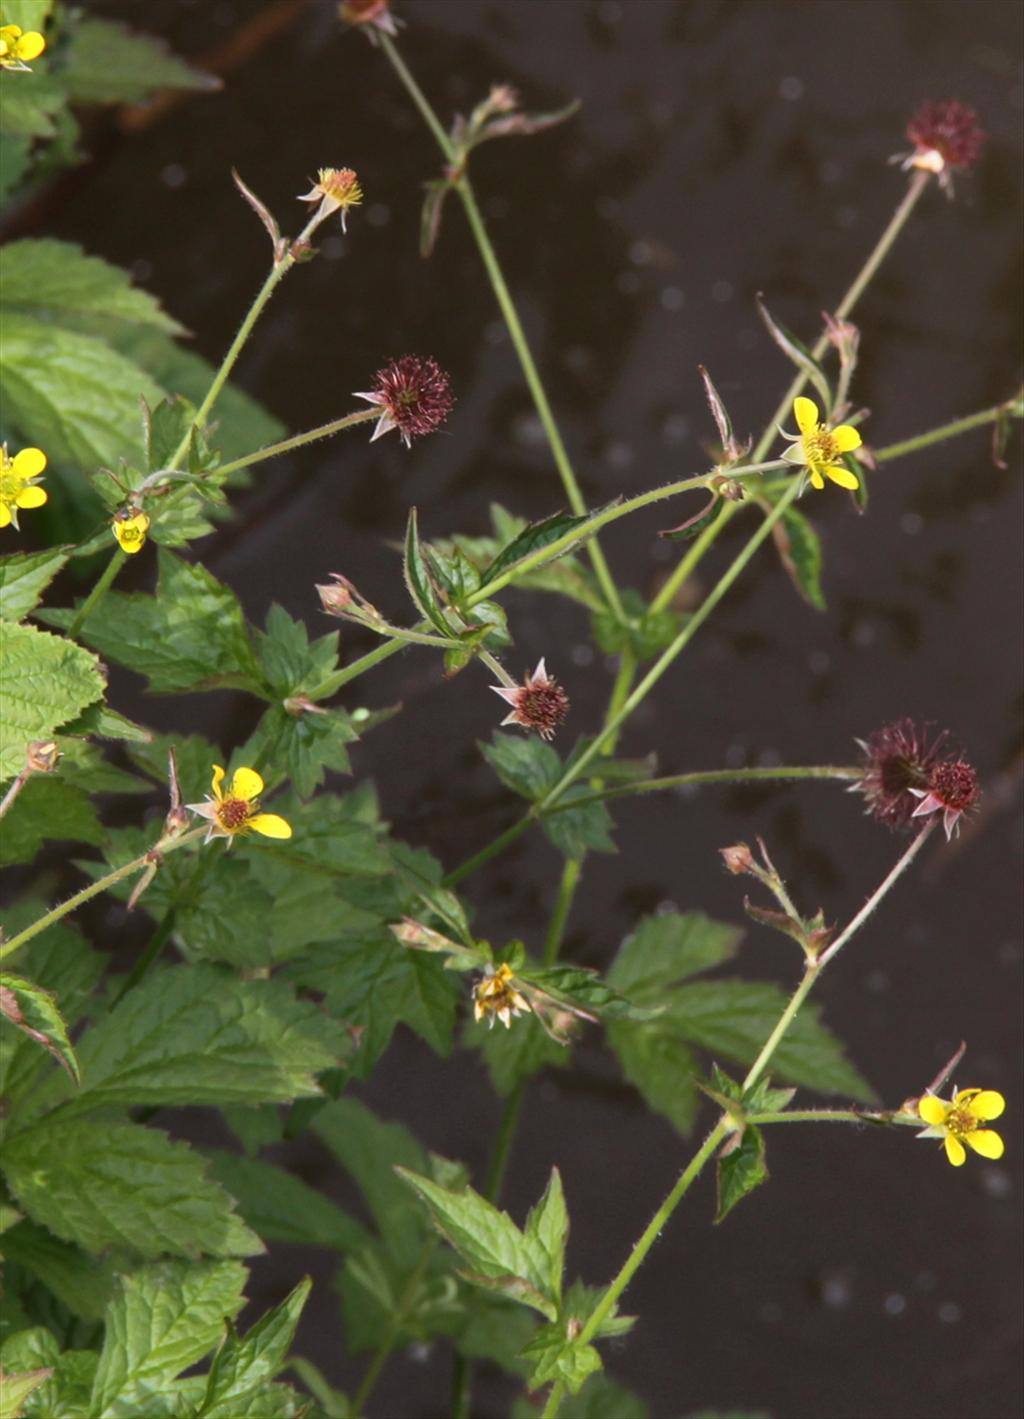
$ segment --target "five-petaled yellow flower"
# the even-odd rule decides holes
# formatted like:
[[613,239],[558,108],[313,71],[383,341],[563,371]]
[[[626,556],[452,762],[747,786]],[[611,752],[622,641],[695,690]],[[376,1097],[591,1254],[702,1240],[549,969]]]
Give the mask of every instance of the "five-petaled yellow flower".
[[118,511],[112,521],[112,531],[122,551],[131,555],[138,553],[145,543],[151,520],[147,514],[139,509],[124,508]]
[[39,448],[22,449],[12,460],[8,455],[6,444],[0,446],[0,529],[12,524],[18,528],[18,510],[40,507],[47,502],[47,491],[38,485],[38,479],[47,464],[46,456]]
[[511,1016],[528,1013],[530,1009],[529,1003],[513,984],[513,972],[507,964],[503,964],[495,971],[488,971],[474,988],[474,1019],[480,1021],[487,1016],[489,1027],[493,1027],[495,1016],[508,1028]]
[[28,62],[38,57],[46,47],[46,42],[42,34],[34,31],[24,32],[19,25],[10,24],[0,26],[0,67],[18,70],[28,70]]
[[920,1132],[917,1136],[942,1137],[949,1163],[957,1167],[962,1166],[966,1158],[965,1144],[983,1157],[996,1160],[1004,1154],[1004,1143],[998,1132],[980,1126],[999,1117],[1005,1109],[1005,1099],[998,1091],[970,1088],[957,1091],[950,1102],[927,1093],[918,1100],[918,1114],[930,1126]]
[[235,770],[228,792],[224,793],[221,786],[226,772],[220,765],[213,765],[212,792],[203,803],[186,805],[191,811],[209,820],[210,826],[204,841],[209,842],[212,837],[222,836],[230,838],[253,831],[275,839],[289,839],[292,835],[292,828],[285,819],[275,814],[259,812],[259,795],[263,792],[264,782],[260,775],[252,769],[243,767]]
[[820,422],[818,406],[811,399],[801,396],[794,400],[794,414],[799,431],[798,436],[784,435],[792,440],[792,446],[782,456],[789,461],[806,465],[811,482],[816,489],[823,489],[825,477],[847,489],[858,489],[859,481],[855,474],[838,462],[840,456],[861,446],[862,440],[858,431],[851,425],[844,424],[831,428]]

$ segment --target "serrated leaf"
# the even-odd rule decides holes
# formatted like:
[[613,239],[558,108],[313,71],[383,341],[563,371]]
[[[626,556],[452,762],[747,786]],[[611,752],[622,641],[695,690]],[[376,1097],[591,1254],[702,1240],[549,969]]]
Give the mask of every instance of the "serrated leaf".
[[744,933],[741,929],[716,921],[699,912],[682,913],[669,911],[644,919],[623,942],[607,974],[609,983],[636,1002],[659,1003],[668,987],[692,975],[711,969],[734,956]]
[[445,1188],[406,1168],[397,1167],[396,1172],[426,1203],[435,1225],[468,1265],[467,1280],[495,1289],[555,1320],[558,1310],[558,1298],[550,1288],[550,1258],[540,1242],[520,1232],[506,1212],[501,1212],[468,1186],[458,1191]]
[[532,802],[539,801],[560,777],[561,763],[556,751],[535,736],[524,737],[495,732],[490,744],[478,743],[478,749],[494,769],[502,783]]
[[11,311],[37,316],[59,325],[82,328],[88,333],[102,333],[111,320],[150,325],[174,334],[185,334],[183,327],[161,309],[157,299],[132,285],[129,273],[97,257],[86,254],[78,244],[52,239],[32,238],[10,242],[0,250],[0,275],[5,313]]
[[0,1014],[14,1026],[49,1052],[62,1066],[76,1083],[80,1080],[78,1064],[55,999],[51,994],[38,985],[22,977],[0,972]]
[[59,1239],[45,1228],[25,1219],[3,1236],[3,1253],[7,1264],[20,1266],[45,1285],[52,1294],[75,1315],[89,1321],[99,1320],[110,1297],[114,1282],[114,1267],[110,1258],[98,1258],[73,1245]]
[[0,661],[3,665],[3,712],[0,716],[0,783],[18,773],[24,768],[26,748],[30,741],[49,739],[55,730],[75,717],[83,708],[103,696],[106,679],[96,658],[75,643],[30,626],[0,621]]
[[132,1123],[68,1121],[55,1116],[10,1139],[5,1148],[4,1168],[10,1188],[27,1214],[61,1238],[96,1254],[111,1246],[125,1246],[150,1259],[162,1254],[231,1256],[250,1255],[264,1250],[259,1238],[234,1214],[231,1200],[219,1184],[206,1178],[205,1160],[185,1144],[172,1142],[161,1132]]
[[547,1284],[545,1290],[557,1303],[561,1297],[565,1250],[569,1229],[569,1218],[558,1168],[552,1168],[548,1185],[540,1201],[527,1216],[524,1231],[525,1241],[535,1245],[547,1260]]
[[62,734],[68,736],[94,736],[102,739],[148,743],[153,739],[152,731],[130,720],[106,704],[98,703],[89,706],[77,719],[62,727]]
[[[106,658],[121,663],[148,677],[150,689],[156,693],[176,693],[195,689],[231,686],[266,694],[241,608],[235,595],[199,564],[189,564],[163,548],[159,549],[157,594],[110,592],[103,601],[102,616],[88,617],[80,634]],[[56,625],[69,623],[72,612],[47,612],[44,619]]]
[[[610,833],[614,823],[605,803],[592,801],[578,808],[566,807],[542,819],[542,827],[550,842],[571,861],[582,861],[588,850],[611,853],[618,852]],[[585,796],[588,792],[587,785],[572,785],[561,795],[560,805],[571,804],[574,798]]]
[[348,712],[335,708],[324,713],[310,712],[290,714],[281,706],[274,705],[266,710],[239,756],[246,763],[272,763],[301,798],[309,798],[324,781],[328,770],[339,773],[350,773],[351,765],[347,746],[360,737]]
[[38,552],[16,553],[0,557],[0,618],[12,622],[20,621],[38,604],[45,589],[68,560],[68,552],[60,548],[50,548]]
[[747,1125],[736,1147],[720,1152],[717,1162],[717,1206],[715,1222],[720,1224],[731,1210],[755,1188],[768,1180],[768,1172],[764,1159],[765,1148],[762,1131],[753,1125]]
[[420,543],[418,531],[417,511],[414,506],[410,510],[406,531],[403,568],[406,587],[413,602],[420,615],[431,623],[442,635],[452,636],[452,629],[444,613],[444,608]]
[[[752,1063],[785,1008],[787,997],[778,987],[769,983],[731,980],[685,984],[674,991],[668,1011],[683,1037],[714,1054],[746,1064]],[[876,1097],[870,1085],[846,1059],[841,1043],[820,1023],[817,1007],[804,1005],[773,1055],[772,1070],[778,1078],[822,1092],[843,1094],[858,1101],[871,1102]]]
[[4,315],[4,337],[0,353],[0,386],[8,419],[43,449],[52,461],[89,469],[99,466],[116,467],[122,458],[132,462],[141,457],[141,430],[138,414],[140,397],[152,405],[163,399],[163,391],[144,371],[98,339],[10,310]]
[[5,816],[0,841],[0,866],[31,862],[45,840],[61,840],[100,845],[105,835],[94,806],[86,793],[62,777],[32,775]]
[[66,104],[66,93],[62,83],[53,76],[39,72],[32,74],[32,81],[26,84],[19,74],[14,83],[5,81],[3,101],[0,105],[0,125],[5,136],[27,139],[54,137],[57,131],[54,118]]
[[568,1063],[569,1052],[549,1036],[533,1014],[516,1020],[509,1029],[495,1029],[471,1020],[466,1029],[466,1042],[480,1047],[494,1090],[503,1097],[509,1095],[518,1085],[549,1065],[562,1066]]
[[247,1275],[245,1267],[232,1261],[187,1264],[178,1260],[151,1264],[120,1278],[120,1287],[107,1311],[104,1341],[90,1399],[89,1419],[133,1419],[153,1411],[146,1406],[185,1369],[202,1359],[221,1339],[225,1319],[233,1319],[243,1305],[242,1289]]
[[692,1133],[699,1097],[694,1077],[698,1068],[694,1054],[680,1037],[678,1028],[671,1019],[660,1018],[648,1022],[618,1021],[610,1023],[607,1030],[608,1041],[618,1060],[624,1076],[640,1093],[649,1109],[664,1116],[685,1137]]
[[329,1248],[344,1253],[355,1250],[369,1240],[366,1230],[339,1207],[296,1175],[261,1159],[244,1157],[218,1150],[208,1153],[212,1173],[236,1200],[240,1213],[257,1234],[267,1241],[281,1241]]
[[[560,512],[538,522],[527,525],[503,548],[481,574],[481,586],[487,586],[527,557],[542,550],[567,534],[582,526],[592,519],[592,514],[576,515]],[[571,550],[571,544],[564,552]]]
[[236,1419],[250,1412],[248,1404],[259,1396],[283,1367],[300,1316],[313,1285],[308,1276],[302,1280],[279,1305],[268,1312],[241,1337],[231,1331],[212,1362],[202,1403],[194,1412],[194,1419]]
[[209,91],[221,88],[220,80],[213,75],[193,68],[172,53],[160,38],[135,32],[120,24],[107,19],[87,18],[71,28],[60,74],[70,97],[79,102],[135,103],[162,88]]
[[589,1344],[582,1346],[566,1337],[564,1324],[559,1323],[540,1327],[521,1352],[522,1356],[531,1362],[531,1373],[528,1383],[531,1391],[551,1382],[560,1382],[566,1386],[571,1394],[576,1395],[588,1378],[602,1368],[602,1361],[596,1348]]
[[605,606],[594,612],[591,619],[593,634],[599,648],[607,654],[618,654],[628,648],[641,662],[657,655],[673,641],[685,623],[686,617],[668,607],[655,612],[648,607],[644,598],[634,588],[625,588],[620,595],[625,614],[625,619],[614,617]]
[[320,1092],[314,1075],[336,1063],[342,1044],[339,1028],[310,1002],[300,1002],[283,980],[275,979],[240,980],[232,971],[208,964],[172,967],[150,975],[83,1037],[77,1049],[84,1082],[80,1094],[63,1105],[62,1117],[111,1106],[211,1105],[283,1102]]
[[21,1414],[25,1403],[36,1389],[38,1389],[52,1376],[52,1368],[44,1368],[20,1374],[7,1372],[0,1367],[0,1419],[17,1419]]
[[803,372],[814,386],[824,403],[826,418],[832,406],[833,396],[827,377],[808,347],[770,314],[759,293],[756,300],[759,313],[773,340],[792,363]]
[[784,568],[803,599],[816,609],[822,611],[827,609],[821,580],[822,570],[822,552],[820,538],[810,521],[796,509],[790,506],[772,528],[772,536]]

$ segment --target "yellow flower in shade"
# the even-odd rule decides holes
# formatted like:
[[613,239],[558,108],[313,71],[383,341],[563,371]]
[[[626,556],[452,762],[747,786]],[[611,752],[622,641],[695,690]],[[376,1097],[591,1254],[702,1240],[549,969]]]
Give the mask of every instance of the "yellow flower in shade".
[[42,34],[34,31],[24,32],[18,25],[0,25],[0,67],[15,70],[28,70],[28,61],[35,59],[42,53],[46,46],[46,42]]
[[46,455],[38,448],[23,449],[12,459],[8,456],[6,443],[0,447],[0,529],[12,524],[18,528],[18,510],[40,507],[47,502],[47,491],[38,485],[39,477],[47,465]]
[[840,456],[861,446],[862,440],[859,433],[852,425],[844,424],[831,428],[819,421],[819,409],[812,399],[801,396],[794,400],[794,414],[799,431],[798,436],[784,435],[793,441],[793,446],[783,455],[788,461],[806,465],[811,482],[816,489],[823,489],[825,477],[847,489],[858,489],[859,481],[855,474],[838,462]]
[[116,513],[112,521],[112,531],[122,551],[131,555],[138,553],[145,543],[151,520],[147,514],[138,509],[124,508]]
[[213,765],[212,792],[203,803],[185,805],[193,812],[209,820],[210,824],[205,841],[218,836],[233,837],[253,831],[274,839],[289,839],[293,830],[286,820],[278,815],[259,812],[259,795],[263,792],[264,782],[260,775],[250,768],[240,768],[235,771],[227,794],[221,789],[226,772],[220,765]]
[[494,1019],[498,1018],[508,1029],[511,1016],[529,1013],[530,1007],[526,999],[513,985],[513,973],[507,964],[502,964],[497,970],[487,972],[474,988],[474,1017],[477,1022],[487,1018],[489,1027],[493,1027]]
[[918,1114],[929,1126],[920,1132],[919,1137],[941,1137],[950,1163],[957,1167],[962,1166],[966,1158],[965,1144],[983,1157],[994,1159],[1002,1157],[1004,1150],[1003,1140],[998,1132],[980,1126],[999,1117],[1005,1109],[1005,1099],[998,1091],[970,1088],[956,1091],[952,1101],[946,1101],[928,1092],[918,1100]]
[[335,212],[340,210],[342,230],[346,231],[346,220],[348,208],[362,204],[363,194],[355,170],[345,168],[341,169],[323,168],[318,170],[318,177],[309,193],[300,196],[299,200],[307,202],[317,202],[321,205],[316,215],[321,222]]

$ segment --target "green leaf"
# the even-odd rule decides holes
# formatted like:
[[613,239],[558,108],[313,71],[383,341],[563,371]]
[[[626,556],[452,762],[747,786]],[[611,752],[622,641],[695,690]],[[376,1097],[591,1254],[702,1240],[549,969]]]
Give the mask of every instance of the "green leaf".
[[212,1173],[234,1198],[245,1221],[266,1241],[279,1241],[326,1247],[343,1253],[355,1250],[369,1239],[366,1230],[326,1197],[293,1174],[266,1161],[216,1150],[208,1154]]
[[184,327],[163,311],[155,297],[134,287],[127,272],[95,256],[86,255],[81,246],[60,240],[31,238],[12,242],[0,249],[0,278],[4,310],[41,318],[89,334],[102,334],[113,320],[154,326],[174,334],[184,334]]
[[0,387],[9,420],[44,450],[52,461],[90,469],[100,465],[116,467],[120,458],[133,462],[142,456],[139,398],[153,405],[163,397],[163,391],[148,375],[101,340],[10,310],[4,316],[4,338],[0,354]]
[[324,781],[327,770],[340,773],[350,773],[351,765],[347,746],[359,738],[350,715],[341,709],[302,711],[293,715],[280,705],[274,705],[267,709],[247,743],[239,752],[239,758],[246,763],[272,764],[302,798],[309,798]]
[[0,618],[13,622],[20,621],[37,606],[46,588],[68,560],[68,551],[58,548],[50,548],[38,552],[16,553],[0,557]]
[[682,913],[671,911],[647,918],[624,940],[607,974],[608,983],[635,1001],[645,1003],[662,1003],[664,991],[682,979],[710,969],[733,957],[744,934],[742,929],[715,921],[700,912]]
[[517,1228],[507,1213],[499,1211],[467,1185],[458,1191],[444,1187],[402,1166],[395,1171],[425,1201],[436,1227],[461,1256],[470,1269],[463,1274],[473,1283],[494,1290],[535,1309],[552,1321],[557,1318],[559,1297],[551,1287],[551,1254],[537,1236],[526,1235]]
[[9,1185],[27,1214],[59,1237],[96,1254],[111,1246],[125,1246],[150,1259],[162,1254],[230,1256],[251,1255],[265,1250],[257,1236],[234,1214],[231,1199],[219,1185],[206,1178],[205,1160],[185,1144],[173,1142],[159,1131],[132,1123],[69,1121],[54,1117],[11,1139],[5,1149],[4,1168]]
[[3,713],[0,717],[0,783],[18,773],[24,768],[26,748],[30,741],[50,739],[54,731],[104,694],[105,676],[96,658],[76,644],[30,626],[0,621],[0,658],[3,664]]
[[137,1419],[140,1414],[153,1414],[151,1403],[179,1373],[203,1358],[221,1339],[225,1320],[235,1317],[243,1304],[242,1291],[247,1272],[241,1264],[233,1261],[194,1263],[167,1261],[151,1264],[121,1278],[120,1289],[108,1308],[104,1343],[94,1381],[89,1410],[90,1419]]
[[6,816],[0,840],[0,866],[31,862],[45,840],[73,841],[95,845],[102,843],[104,834],[94,806],[86,793],[62,777],[35,774],[30,777]]
[[810,521],[798,510],[790,507],[773,526],[772,535],[784,568],[800,595],[815,609],[823,611],[827,609],[822,584],[822,552],[820,538]]
[[89,1413],[89,1402],[98,1356],[95,1350],[66,1350],[57,1358],[52,1379],[33,1395],[23,1411],[25,1419],[80,1419]]
[[610,1022],[607,1029],[609,1043],[618,1060],[624,1076],[640,1093],[649,1109],[664,1116],[685,1138],[691,1134],[700,1097],[694,1080],[699,1068],[695,1056],[681,1038],[677,1025],[671,1018],[660,1017],[648,1022],[622,1021]]
[[[101,702],[88,707],[74,722],[63,727],[62,734],[70,736],[95,736],[101,739],[147,743],[153,739],[153,733],[148,729],[134,722]],[[127,785],[121,783],[121,791],[127,791]]]
[[[611,1379],[603,1371],[590,1376],[577,1395],[568,1397],[564,1400],[559,1412],[563,1419],[649,1419],[649,1409],[639,1398]],[[510,1419],[536,1419],[536,1407],[525,1398],[518,1398],[513,1405]]]
[[[110,592],[103,601],[102,615],[88,618],[81,633],[105,658],[121,663],[148,677],[151,692],[174,693],[206,688],[237,687],[264,694],[261,675],[237,597],[200,565],[187,563],[162,547],[158,554],[158,581],[156,594]],[[44,619],[55,624],[70,624],[73,612],[47,612]]]
[[[717,1164],[717,1207],[715,1222],[720,1223],[737,1204],[756,1187],[767,1181],[769,1175],[764,1159],[765,1147],[762,1131],[753,1125],[747,1125],[735,1147],[719,1153]],[[734,1134],[725,1148],[736,1138]]]
[[0,124],[5,137],[36,138],[53,138],[57,132],[54,120],[66,103],[66,92],[59,79],[41,72],[35,72],[27,84],[22,76],[10,76],[14,81],[5,78],[3,101],[0,105]]
[[756,298],[759,313],[773,340],[792,363],[807,376],[823,401],[826,419],[833,404],[833,394],[828,380],[822,368],[808,347],[769,313],[760,294]]
[[54,997],[40,986],[22,977],[0,972],[0,1013],[14,1026],[53,1055],[76,1083],[80,1080],[78,1064]]
[[80,1248],[60,1240],[45,1228],[25,1219],[3,1235],[3,1253],[7,1263],[20,1266],[45,1285],[52,1294],[75,1315],[89,1321],[100,1320],[114,1285],[114,1269],[112,1260],[89,1255]]
[[18,1419],[25,1403],[33,1393],[50,1379],[52,1371],[49,1367],[20,1374],[2,1371],[2,1391],[0,1391],[0,1419]]
[[526,1242],[537,1247],[547,1260],[547,1283],[545,1291],[557,1301],[561,1299],[565,1250],[569,1229],[569,1219],[558,1169],[553,1167],[545,1192],[540,1201],[528,1214],[524,1230]]
[[522,1082],[532,1077],[547,1065],[562,1066],[568,1062],[568,1051],[549,1036],[533,1014],[516,1020],[508,1029],[490,1028],[482,1022],[469,1021],[466,1028],[466,1042],[480,1047],[494,1090],[503,1097],[508,1095]]
[[486,760],[494,769],[503,784],[532,802],[538,802],[559,779],[562,764],[556,751],[536,736],[517,736],[495,732],[490,744],[479,743],[478,747]]
[[500,550],[494,559],[481,574],[481,586],[487,586],[529,556],[538,552],[592,519],[593,514],[573,515],[562,512],[553,515],[539,522],[528,525],[518,532],[509,543]]
[[0,106],[0,203],[4,203],[17,188],[29,170],[33,141],[29,135],[11,133],[5,130],[2,106]]
[[300,1316],[313,1284],[308,1277],[302,1280],[280,1304],[267,1313],[241,1338],[231,1331],[215,1357],[208,1375],[205,1397],[195,1413],[195,1419],[238,1419],[283,1367]]
[[6,1371],[26,1370],[55,1365],[60,1352],[59,1342],[51,1331],[41,1325],[27,1328],[8,1336],[0,1347],[0,1365]]
[[419,540],[416,508],[412,507],[410,511],[407,525],[403,567],[406,586],[412,601],[422,617],[426,619],[444,636],[451,636],[453,631],[444,613],[443,605]]
[[163,41],[153,36],[137,33],[111,20],[88,17],[71,28],[60,74],[71,99],[81,102],[136,103],[163,88],[211,91],[221,88],[221,83],[215,76],[193,68],[171,53]]
[[652,658],[668,647],[678,634],[685,622],[685,617],[668,607],[659,611],[651,610],[642,596],[633,588],[627,588],[620,593],[627,620],[622,620],[603,607],[592,615],[593,634],[599,648],[606,654],[618,654],[628,649],[642,662]]
[[[582,861],[588,850],[615,853],[617,849],[610,835],[613,823],[607,806],[601,802],[590,802],[578,808],[566,808],[542,819],[543,830],[552,844],[571,861]],[[559,799],[560,804],[570,804],[575,798],[585,796],[589,791],[587,784],[569,786]]]
[[320,1092],[314,1075],[336,1063],[342,1044],[337,1027],[314,1004],[298,1001],[287,985],[278,979],[240,980],[233,972],[212,965],[175,966],[150,975],[84,1036],[77,1048],[84,1081],[81,1092],[62,1109],[63,1116],[111,1106],[213,1105],[283,1102]]
[[[745,1064],[752,1063],[785,1008],[787,997],[777,986],[768,983],[730,980],[683,985],[674,992],[668,1011],[682,1036],[712,1053]],[[870,1085],[846,1059],[841,1043],[820,1023],[818,1008],[805,1004],[773,1055],[772,1068],[778,1078],[825,1093],[838,1093],[863,1102],[872,1102],[876,1097]]]
[[540,1327],[520,1353],[531,1362],[532,1368],[528,1383],[531,1391],[551,1382],[562,1382],[572,1394],[577,1394],[589,1377],[602,1369],[602,1361],[595,1347],[589,1344],[580,1346],[577,1342],[567,1339],[564,1324],[558,1323]]

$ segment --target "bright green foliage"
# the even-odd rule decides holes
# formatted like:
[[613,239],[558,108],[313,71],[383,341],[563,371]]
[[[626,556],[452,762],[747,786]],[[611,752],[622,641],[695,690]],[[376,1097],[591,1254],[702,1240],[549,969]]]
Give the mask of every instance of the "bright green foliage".
[[62,1121],[59,1114],[7,1142],[3,1165],[10,1189],[28,1216],[62,1238],[95,1253],[119,1244],[154,1259],[162,1254],[228,1256],[249,1255],[263,1250],[260,1239],[234,1215],[230,1198],[219,1185],[205,1178],[205,1161],[185,1144],[172,1142],[160,1131],[132,1123],[90,1120]]
[[627,649],[641,662],[651,659],[667,647],[675,638],[684,624],[684,618],[672,609],[650,610],[639,593],[632,589],[627,589],[621,594],[626,617],[622,623],[603,607],[592,616],[592,624],[595,642],[605,654],[618,654]]
[[[495,733],[489,745],[480,744],[480,750],[506,786],[534,803],[539,802],[562,777],[564,767],[556,751],[537,737]],[[581,807],[557,812],[543,819],[543,828],[550,841],[570,860],[581,860],[588,850],[615,852],[616,848],[610,837],[611,817],[604,803],[593,802]],[[562,796],[563,805],[588,792],[587,786],[578,784],[570,787]]]
[[2,1393],[0,1393],[0,1419],[17,1419],[29,1397],[51,1377],[52,1369],[39,1369],[34,1371],[23,1373],[4,1372],[2,1380]]
[[75,1081],[79,1081],[78,1063],[67,1035],[66,1027],[52,995],[40,986],[19,976],[0,972],[0,1014],[14,1026],[51,1053]]
[[[603,608],[604,602],[591,573],[577,557],[569,553],[517,578],[516,584],[524,589],[546,591],[565,596],[595,611]],[[437,539],[433,544],[436,550],[457,547],[475,568],[479,577],[530,528],[525,518],[516,516],[495,502],[490,509],[495,535],[488,537],[455,536],[450,543]]]
[[720,1223],[737,1204],[756,1187],[768,1180],[768,1171],[764,1160],[765,1148],[763,1132],[754,1125],[747,1125],[741,1135],[732,1135],[727,1145],[731,1150],[720,1152],[717,1165],[717,1204],[715,1221]]
[[67,561],[67,550],[55,548],[32,553],[14,553],[0,558],[0,618],[10,622],[20,621],[38,604],[46,587]]
[[[208,1375],[206,1391],[195,1413],[195,1419],[235,1419],[249,1412],[250,1405],[267,1397],[268,1386],[284,1365],[297,1323],[311,1290],[311,1281],[305,1277],[277,1307],[267,1313],[240,1339],[231,1328],[224,1343],[215,1356]],[[291,1398],[286,1393],[281,1400]]]
[[789,508],[784,513],[772,532],[781,560],[796,589],[811,606],[820,611],[827,610],[822,584],[822,552],[820,538],[809,520],[795,508]]
[[[76,1245],[60,1240],[45,1228],[29,1220],[22,1220],[3,1234],[3,1252],[7,1269],[21,1268],[28,1276],[44,1285],[71,1314],[90,1322],[100,1320],[113,1288],[115,1266],[110,1258],[91,1255]],[[8,1274],[8,1283],[12,1291],[16,1289],[16,1276]]]
[[47,777],[33,775],[21,791],[5,818],[0,841],[0,867],[32,861],[44,840],[55,837],[93,845],[102,843],[104,834],[95,808],[87,793],[63,777]]
[[239,1210],[246,1221],[264,1240],[306,1244],[343,1253],[355,1250],[369,1240],[366,1230],[327,1198],[292,1173],[260,1159],[243,1157],[218,1150],[209,1154],[212,1173],[237,1201]]
[[205,90],[220,88],[219,80],[210,75],[192,68],[171,53],[162,41],[152,36],[136,33],[117,23],[106,19],[89,18],[77,25],[60,71],[70,98],[77,102],[138,102],[156,90],[167,88]]
[[481,586],[487,586],[515,567],[528,556],[534,555],[583,525],[589,520],[589,515],[577,516],[559,512],[539,522],[526,525],[497,553],[492,562],[480,572]]
[[83,708],[102,697],[106,681],[97,659],[72,642],[30,626],[0,621],[0,656],[4,667],[3,680],[4,708],[0,723],[0,783],[12,777],[23,769],[28,742],[49,739],[54,730],[72,720]]
[[184,333],[183,327],[163,311],[154,297],[133,286],[127,272],[85,252],[73,243],[49,239],[28,239],[8,243],[0,252],[0,280],[4,288],[4,308],[88,334],[104,334],[112,321],[150,325],[176,335]]

